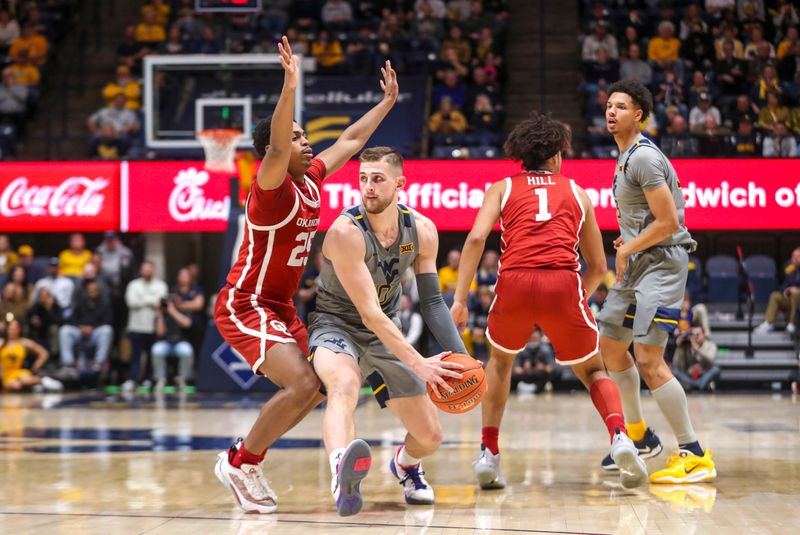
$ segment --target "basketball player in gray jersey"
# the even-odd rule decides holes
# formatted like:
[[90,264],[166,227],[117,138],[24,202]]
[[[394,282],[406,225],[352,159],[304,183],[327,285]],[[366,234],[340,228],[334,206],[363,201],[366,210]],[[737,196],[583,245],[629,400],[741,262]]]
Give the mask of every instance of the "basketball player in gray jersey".
[[[438,235],[432,221],[397,203],[397,195],[406,183],[402,173],[402,157],[390,147],[365,149],[360,158],[359,184],[364,204],[343,211],[330,228],[323,243],[323,265],[320,274],[316,310],[312,316],[309,339],[310,360],[328,395],[323,422],[323,437],[332,472],[332,490],[340,516],[353,515],[361,509],[360,481],[366,476],[371,464],[371,455],[367,443],[355,438],[354,415],[363,378],[367,379],[379,404],[397,415],[408,431],[405,442],[396,452],[390,463],[390,469],[403,486],[406,502],[410,504],[433,504],[434,494],[421,469],[421,459],[438,450],[442,435],[438,412],[426,392],[426,382],[437,390],[451,390],[444,378],[460,378],[460,365],[440,360],[450,352],[464,353],[465,349],[440,293],[436,265]],[[426,359],[404,340],[397,317],[402,290],[399,276],[413,266],[419,291],[421,312],[424,320],[446,352]]]
[[[652,95],[641,83],[630,80],[618,81],[610,87],[606,111],[607,128],[614,137],[620,152],[615,169],[613,188],[621,236],[615,240],[617,280],[599,314],[602,354],[609,373],[619,386],[628,433],[645,459],[661,452],[661,442],[652,430],[647,428],[641,411],[640,394],[640,373],[677,438],[679,449],[668,459],[666,468],[650,475],[652,483],[695,483],[716,478],[716,472],[710,451],[701,448],[690,421],[685,392],[664,361],[664,350],[670,333],[676,328],[688,273],[688,255],[696,246],[684,224],[684,200],[674,168],[658,147],[642,135],[640,126],[652,112]],[[601,463],[606,470],[617,469],[609,456]],[[627,350],[632,341],[634,345],[635,363]]]

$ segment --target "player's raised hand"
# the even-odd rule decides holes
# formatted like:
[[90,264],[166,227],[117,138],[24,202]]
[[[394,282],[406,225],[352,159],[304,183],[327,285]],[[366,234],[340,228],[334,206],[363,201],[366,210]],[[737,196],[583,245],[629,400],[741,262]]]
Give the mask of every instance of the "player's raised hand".
[[421,379],[430,385],[437,396],[441,397],[441,391],[453,392],[453,390],[446,381],[446,378],[462,379],[462,375],[455,370],[464,369],[462,365],[454,362],[442,361],[443,358],[451,354],[453,352],[447,351],[431,357],[420,360],[412,371]]
[[466,326],[468,318],[468,310],[465,304],[455,301],[454,302],[450,309],[451,318],[453,319],[454,323],[459,331],[463,330]]
[[281,42],[278,43],[278,48],[280,56],[280,62],[285,71],[284,84],[293,89],[296,88],[299,80],[300,67],[299,58],[293,55],[287,36],[283,36]]
[[381,72],[383,79],[380,83],[381,88],[384,92],[384,99],[394,102],[397,100],[399,93],[399,87],[396,73],[392,67],[391,63],[388,59],[382,69],[381,67]]

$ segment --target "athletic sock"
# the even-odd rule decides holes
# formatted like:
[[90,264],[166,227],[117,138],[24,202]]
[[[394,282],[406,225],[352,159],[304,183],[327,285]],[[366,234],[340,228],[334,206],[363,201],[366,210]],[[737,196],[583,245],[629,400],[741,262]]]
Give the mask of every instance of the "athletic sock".
[[687,401],[685,391],[677,379],[673,377],[663,385],[653,390],[652,394],[662,413],[671,427],[677,439],[678,444],[691,444],[697,441],[689,415]]
[[635,441],[639,441],[643,439],[646,433],[646,424],[644,420],[637,422],[627,422],[625,423],[628,435],[631,439]]
[[395,461],[399,466],[404,467],[412,467],[418,465],[421,461],[421,459],[413,457],[407,453],[405,445],[398,448],[395,458]]
[[610,378],[604,377],[593,383],[590,389],[590,396],[595,407],[602,418],[608,430],[611,439],[613,440],[617,429],[625,433],[625,424],[622,412],[622,404],[619,391],[615,383]]
[[700,457],[704,457],[704,452],[699,443],[699,441],[695,441],[687,444],[679,444],[680,449],[689,451],[694,454]]
[[265,455],[259,455],[249,452],[242,443],[235,453],[230,461],[231,465],[237,468],[240,468],[242,464],[259,464],[263,459]]
[[497,455],[499,452],[498,440],[499,434],[499,427],[482,427],[482,442],[490,451],[493,455]]
[[338,465],[343,455],[347,448],[337,448],[332,451],[329,456],[330,467],[332,475],[336,475],[338,470]]
[[[632,440],[637,441],[642,439],[646,428],[641,408],[640,395],[640,377],[637,367],[634,365],[629,368],[620,372],[608,371],[610,377],[614,380],[618,387],[621,397],[624,416],[626,422],[632,422],[633,426],[627,427],[628,435]],[[641,422],[641,426],[636,425]]]

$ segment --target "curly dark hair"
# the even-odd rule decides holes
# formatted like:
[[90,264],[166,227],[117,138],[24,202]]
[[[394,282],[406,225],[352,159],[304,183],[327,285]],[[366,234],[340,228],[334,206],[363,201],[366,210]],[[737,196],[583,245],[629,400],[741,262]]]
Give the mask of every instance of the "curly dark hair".
[[509,135],[503,147],[506,155],[514,161],[521,161],[525,169],[533,171],[559,152],[564,150],[569,146],[571,139],[571,133],[565,124],[537,111],[533,111],[528,118],[524,120],[515,127]]
[[608,88],[608,94],[609,96],[616,92],[629,95],[634,104],[642,110],[641,123],[644,123],[650,115],[653,109],[653,97],[650,91],[642,84],[638,81],[629,79],[627,80],[621,80],[614,83]]
[[271,133],[271,128],[272,114],[258,122],[252,134],[254,149],[259,158],[263,159],[265,155],[265,149],[267,145],[269,145]]

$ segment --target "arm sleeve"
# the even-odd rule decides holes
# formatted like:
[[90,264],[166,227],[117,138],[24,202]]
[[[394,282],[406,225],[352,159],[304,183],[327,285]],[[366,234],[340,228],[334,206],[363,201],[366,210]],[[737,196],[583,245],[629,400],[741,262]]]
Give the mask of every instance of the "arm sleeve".
[[439,343],[445,350],[460,353],[466,353],[466,349],[441,295],[438,278],[435,273],[423,273],[416,276],[420,300],[420,310],[424,321]]
[[667,184],[664,170],[656,150],[651,149],[647,147],[639,147],[637,151],[631,155],[628,165],[628,169],[633,180],[645,191],[654,189],[663,186]]

